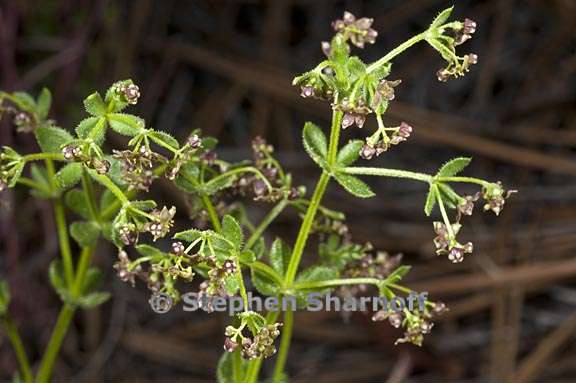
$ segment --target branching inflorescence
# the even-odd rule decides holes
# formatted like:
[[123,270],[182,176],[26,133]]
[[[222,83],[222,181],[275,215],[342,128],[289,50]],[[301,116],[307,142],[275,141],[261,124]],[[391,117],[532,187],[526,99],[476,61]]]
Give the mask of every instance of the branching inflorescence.
[[[283,381],[293,322],[292,311],[281,313],[272,310],[265,316],[249,309],[246,281],[264,296],[299,296],[309,292],[334,292],[344,297],[360,294],[372,285],[381,296],[391,298],[411,291],[399,283],[410,267],[400,265],[401,258],[375,249],[369,244],[354,243],[343,214],[321,205],[323,196],[331,178],[353,195],[364,199],[375,195],[357,175],[403,178],[424,182],[429,188],[424,210],[429,217],[437,206],[442,220],[434,223],[436,254],[445,255],[453,262],[461,262],[472,250],[472,244],[458,241],[462,217],[472,214],[476,200],[485,199],[484,209],[499,214],[512,190],[505,191],[501,184],[458,175],[471,161],[467,158],[457,158],[443,165],[435,175],[386,168],[351,166],[361,158],[369,161],[408,139],[414,130],[406,121],[397,126],[386,126],[383,117],[402,80],[388,80],[393,58],[422,40],[438,51],[448,64],[436,73],[440,81],[464,75],[478,59],[473,53],[458,57],[454,48],[469,39],[477,27],[472,20],[448,22],[452,9],[441,12],[427,30],[413,37],[370,65],[351,55],[351,45],[360,48],[375,41],[377,33],[372,27],[372,19],[358,18],[347,12],[332,24],[335,34],[331,41],[320,44],[326,58],[312,70],[293,79],[304,97],[316,97],[330,102],[333,114],[329,138],[318,126],[307,122],[302,132],[305,150],[322,171],[314,191],[309,195],[276,160],[273,147],[260,137],[253,139],[253,159],[232,164],[216,157],[216,140],[195,130],[181,142],[165,132],[147,127],[143,119],[123,111],[138,102],[140,90],[130,79],[113,84],[103,97],[97,91],[83,101],[88,116],[71,133],[47,118],[51,101],[50,93],[44,89],[36,100],[25,93],[0,93],[0,115],[11,118],[18,131],[34,134],[42,152],[22,155],[9,147],[2,148],[0,159],[0,191],[20,185],[30,188],[35,197],[52,200],[62,256],[50,265],[50,280],[64,304],[52,336],[41,361],[35,380],[46,383],[75,309],[89,308],[104,302],[109,294],[94,289],[99,271],[89,263],[100,236],[111,242],[119,249],[114,268],[119,278],[135,286],[137,279],[144,282],[154,298],[164,296],[178,302],[182,291],[196,285],[206,311],[211,311],[214,298],[240,295],[245,308],[224,331],[224,356],[217,369],[220,382],[257,382],[262,359],[276,354],[275,339],[283,332],[273,378],[275,382]],[[397,341],[420,345],[432,326],[431,318],[445,310],[445,304],[427,301],[424,311],[374,312],[374,321],[387,320],[395,327],[403,327],[406,335]],[[176,208],[144,197],[160,176],[169,180],[188,198],[187,230],[173,232]],[[287,208],[296,209],[304,217],[293,247],[278,238],[269,245],[263,236],[270,224]],[[32,371],[18,334],[8,315],[9,291],[3,284],[0,295],[0,313],[18,355],[23,381],[32,381]],[[363,140],[351,140],[340,147],[341,130],[353,126],[361,128],[373,113],[378,127]],[[267,215],[258,223],[251,222],[240,202],[247,198],[272,205]],[[319,244],[316,263],[303,271],[299,268],[309,237],[316,236]],[[126,147],[107,152],[106,138],[111,132],[128,137]],[[479,186],[479,193],[463,197],[450,185],[465,183]],[[156,240],[172,237],[170,245]],[[67,219],[73,215],[76,220],[68,225]],[[78,244],[72,247],[69,236]]]

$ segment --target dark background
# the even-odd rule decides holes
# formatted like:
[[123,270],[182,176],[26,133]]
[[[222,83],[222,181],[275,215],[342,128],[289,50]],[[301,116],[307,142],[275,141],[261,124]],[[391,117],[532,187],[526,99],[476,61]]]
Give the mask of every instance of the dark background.
[[[397,333],[384,323],[371,323],[368,315],[353,315],[346,324],[336,313],[299,314],[288,367],[295,382],[576,382],[575,348],[576,204],[576,80],[576,2],[572,0],[456,1],[455,17],[476,19],[479,29],[459,51],[479,54],[479,62],[465,78],[439,84],[434,73],[444,64],[433,50],[422,43],[395,60],[391,78],[403,79],[386,122],[406,121],[415,128],[411,139],[378,159],[374,164],[431,173],[452,156],[473,155],[469,173],[519,189],[498,219],[489,214],[474,214],[462,235],[476,243],[475,254],[458,266],[433,256],[431,221],[423,215],[424,185],[408,181],[371,180],[378,197],[359,201],[332,186],[325,203],[346,212],[356,241],[371,241],[376,248],[405,254],[406,263],[414,265],[407,284],[446,301],[450,307],[422,348],[392,345]],[[142,97],[134,112],[146,118],[148,124],[183,138],[195,127],[221,139],[220,156],[232,160],[248,156],[250,139],[260,133],[276,146],[278,155],[300,183],[312,187],[318,172],[300,146],[300,131],[306,119],[328,126],[330,113],[328,105],[300,98],[298,90],[290,86],[291,78],[322,60],[319,42],[331,38],[330,22],[346,9],[359,16],[373,17],[378,43],[355,53],[370,62],[426,27],[436,13],[452,4],[438,0],[380,1],[291,0],[185,1],[129,1],[3,1],[0,5],[0,73],[2,89],[36,91],[47,85],[54,93],[52,117],[69,130],[83,117],[82,99],[96,89],[102,92],[114,81],[130,77],[141,87]],[[184,313],[177,309],[164,316],[153,314],[147,305],[147,292],[141,284],[135,290],[118,281],[110,269],[115,257],[113,250],[102,244],[94,261],[108,271],[105,285],[114,298],[100,308],[77,315],[56,367],[58,382],[212,382],[214,367],[222,349],[224,316]],[[45,344],[61,303],[47,283],[46,269],[58,250],[50,206],[18,189],[2,195],[0,215],[0,273],[9,280],[14,298],[11,309],[21,329],[28,352],[35,361]],[[1,125],[0,142],[28,152],[35,150],[31,136],[17,135],[8,124]],[[17,363],[5,337],[0,334],[0,377],[7,380]],[[282,217],[272,232],[292,241],[299,217],[289,214]],[[173,189],[157,186],[159,197],[183,205]],[[348,129],[344,137],[364,137],[374,126],[369,124],[363,131]],[[249,203],[252,216],[261,216],[268,206]]]

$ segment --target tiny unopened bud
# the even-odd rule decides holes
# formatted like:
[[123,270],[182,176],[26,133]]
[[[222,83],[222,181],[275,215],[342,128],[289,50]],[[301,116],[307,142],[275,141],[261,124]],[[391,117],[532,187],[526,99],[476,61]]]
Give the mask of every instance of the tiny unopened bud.
[[225,340],[224,345],[223,347],[225,351],[231,353],[235,351],[238,346],[238,343],[235,342],[231,339],[227,337]]
[[125,96],[128,103],[133,105],[137,104],[139,98],[141,94],[138,86],[134,84],[130,84],[126,86],[125,86],[123,90],[124,96]]
[[373,157],[376,153],[376,149],[373,147],[367,144],[364,144],[360,150],[359,155],[364,159],[369,160],[373,158]]
[[315,92],[314,91],[314,87],[310,86],[302,86],[301,89],[301,96],[305,98],[311,97],[314,96]]
[[324,41],[322,43],[321,41],[321,46],[322,52],[326,55],[324,56],[329,57],[331,53],[331,45],[329,42],[325,41]]
[[468,55],[468,62],[471,64],[477,64],[478,62],[478,56],[476,54],[472,53],[471,53],[469,54]]
[[190,146],[191,147],[195,149],[201,147],[202,142],[199,136],[195,134],[188,138],[188,143]]
[[342,123],[341,124],[343,129],[345,129],[354,124],[355,122],[355,118],[354,114],[350,113],[345,113],[342,119]]
[[182,242],[173,242],[171,246],[172,248],[172,252],[177,255],[180,255],[184,253],[185,249],[184,244],[183,246]]
[[265,195],[267,191],[267,187],[263,180],[258,179],[253,182],[253,188],[254,194],[258,197],[264,196]]
[[234,274],[236,271],[236,264],[234,261],[234,260],[229,259],[225,261],[224,260],[223,267],[224,269],[227,274]]
[[463,26],[463,33],[467,34],[471,34],[475,33],[477,26],[476,22],[470,19],[466,18],[464,21]]

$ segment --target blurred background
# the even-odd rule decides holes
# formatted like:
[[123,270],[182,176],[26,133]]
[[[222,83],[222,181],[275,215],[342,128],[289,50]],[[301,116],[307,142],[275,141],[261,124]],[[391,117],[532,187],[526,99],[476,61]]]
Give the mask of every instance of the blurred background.
[[[469,219],[462,236],[475,242],[475,254],[459,265],[434,256],[432,224],[422,213],[425,186],[411,181],[371,180],[378,197],[367,200],[353,199],[335,186],[329,189],[325,204],[346,212],[354,239],[393,253],[404,253],[406,263],[414,266],[407,284],[447,303],[449,308],[421,349],[410,345],[392,346],[398,333],[385,323],[371,323],[369,315],[356,314],[344,321],[337,313],[303,313],[296,315],[296,332],[288,367],[294,382],[336,383],[345,382],[576,382],[576,259],[576,2],[572,0],[489,0],[456,2],[455,18],[469,17],[479,24],[474,38],[459,48],[461,53],[478,53],[479,61],[465,78],[439,83],[434,72],[444,65],[440,57],[423,43],[396,59],[391,77],[403,79],[387,117],[388,122],[406,121],[415,128],[410,140],[374,161],[373,165],[432,172],[452,156],[474,156],[469,172],[521,191],[510,200],[500,217],[478,213]],[[376,44],[355,52],[367,61],[374,60],[427,26],[436,13],[454,3],[437,0],[243,0],[17,1],[5,0],[0,3],[0,89],[37,92],[46,85],[55,95],[51,117],[70,130],[84,115],[82,99],[96,89],[102,92],[115,80],[133,78],[143,93],[134,113],[145,117],[148,124],[184,139],[194,127],[219,138],[222,145],[219,155],[229,161],[250,156],[250,139],[261,134],[276,146],[278,156],[299,182],[311,188],[319,172],[301,148],[300,129],[307,119],[327,127],[330,115],[329,105],[302,99],[290,79],[323,59],[319,41],[331,38],[330,22],[347,10],[358,16],[372,17],[379,35]],[[112,271],[115,250],[102,244],[94,261],[106,271],[105,288],[113,292],[113,299],[97,309],[77,315],[56,367],[55,382],[214,382],[214,368],[221,353],[226,316],[173,311],[165,315],[153,314],[148,305],[148,292],[142,284],[133,289],[117,280]],[[36,361],[48,338],[61,303],[47,281],[47,266],[59,251],[50,206],[18,189],[2,195],[0,214],[0,274],[9,280],[14,295],[11,308],[31,357]],[[9,124],[0,126],[0,144],[13,145],[23,152],[36,150],[31,136],[15,134]],[[17,364],[6,338],[0,334],[0,378],[8,381]],[[283,215],[271,232],[292,241],[300,217]],[[159,183],[156,193],[182,207],[184,203],[175,191]],[[363,138],[375,126],[368,124],[363,130],[347,129],[345,138]],[[251,203],[249,214],[262,217],[268,206]]]

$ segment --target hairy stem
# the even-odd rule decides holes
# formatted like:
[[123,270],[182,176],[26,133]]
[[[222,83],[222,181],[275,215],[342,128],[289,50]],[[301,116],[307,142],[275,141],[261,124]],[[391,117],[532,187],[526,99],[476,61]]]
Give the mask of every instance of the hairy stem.
[[207,211],[211,221],[214,229],[217,233],[221,231],[221,224],[218,215],[212,202],[208,196],[204,195],[202,195],[201,199]]
[[[35,379],[36,383],[49,383],[53,367],[75,311],[75,307],[65,303],[60,312],[48,344],[43,354],[39,369]],[[78,298],[81,294],[85,276],[89,266],[91,257],[94,250],[93,246],[82,249],[76,275],[70,292],[73,298]]]
[[338,279],[319,281],[315,281],[299,283],[294,285],[293,288],[300,290],[312,289],[319,288],[330,287],[334,287],[344,285],[351,285],[370,284],[379,286],[384,281],[376,278],[350,278],[348,279]]
[[412,179],[428,183],[433,182],[433,177],[427,174],[396,169],[377,168],[367,167],[348,167],[344,169],[343,168],[343,172],[348,174],[377,176]]
[[[303,252],[306,244],[317,212],[331,176],[327,171],[323,171],[317,184],[298,234],[284,280],[284,286],[291,286],[294,281]],[[293,320],[289,315],[287,323],[284,323],[281,342],[282,346],[279,351],[275,367],[275,376],[283,373],[289,350],[292,333]],[[338,149],[339,138],[343,113],[339,111],[333,111],[333,115],[332,122],[327,160],[330,169],[336,161]]]
[[[59,243],[65,279],[68,287],[71,287],[73,282],[73,265],[72,254],[68,232],[68,229],[65,212],[61,196],[59,196],[53,200],[54,215],[56,223]],[[53,190],[56,190],[55,179],[55,171],[54,164],[51,159],[46,159],[45,162],[49,181]]]
[[16,326],[10,317],[7,316],[2,319],[2,324],[16,354],[17,359],[20,367],[20,372],[25,383],[33,383],[33,378],[32,371],[30,365],[23,343],[18,330]]
[[428,32],[427,31],[417,35],[406,41],[394,49],[378,60],[371,64],[367,68],[367,73],[370,73],[376,70],[383,65],[387,63],[400,54],[412,46],[419,42],[423,40],[427,37]]
[[[245,376],[244,383],[256,383],[258,376],[263,360],[262,358],[258,358],[258,359],[250,361],[248,365],[247,371]],[[267,314],[266,319],[267,323],[270,324],[275,323],[280,313],[279,311],[272,311]]]
[[491,184],[490,182],[482,180],[477,178],[469,177],[439,177],[435,179],[440,182],[449,182],[468,183],[477,184],[482,186],[485,187]]
[[291,341],[294,319],[294,313],[291,309],[285,311],[283,317],[283,328],[281,341],[277,358],[273,374],[272,382],[279,382],[282,377],[284,373],[284,366],[285,366]]
[[262,234],[270,224],[285,208],[289,202],[286,197],[273,207],[256,228],[250,236],[246,243],[245,249],[250,249],[256,242],[260,238]]

